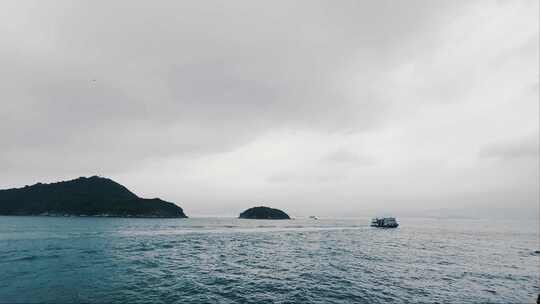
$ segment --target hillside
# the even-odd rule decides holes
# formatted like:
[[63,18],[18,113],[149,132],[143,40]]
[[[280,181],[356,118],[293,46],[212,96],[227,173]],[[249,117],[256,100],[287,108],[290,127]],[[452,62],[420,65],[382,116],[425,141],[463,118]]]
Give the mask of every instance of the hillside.
[[46,184],[38,183],[34,185],[0,191],[0,215],[65,215],[88,216],[135,217],[162,217],[183,218],[187,217],[181,208],[174,204],[157,198],[153,199],[146,199],[140,198],[125,187],[108,178],[94,176],[89,178],[83,177],[68,181]]

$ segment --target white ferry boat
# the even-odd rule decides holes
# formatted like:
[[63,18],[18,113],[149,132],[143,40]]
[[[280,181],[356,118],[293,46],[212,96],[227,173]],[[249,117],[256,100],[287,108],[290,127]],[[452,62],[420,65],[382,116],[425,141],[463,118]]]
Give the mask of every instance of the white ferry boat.
[[377,217],[372,219],[371,224],[370,226],[374,227],[385,228],[395,228],[399,226],[399,225],[394,217],[387,217],[381,218]]

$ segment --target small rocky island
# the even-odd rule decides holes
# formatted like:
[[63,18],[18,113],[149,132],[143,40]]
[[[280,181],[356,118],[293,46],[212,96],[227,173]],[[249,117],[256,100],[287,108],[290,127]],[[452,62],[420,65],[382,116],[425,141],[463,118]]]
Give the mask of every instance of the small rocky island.
[[84,177],[68,181],[46,184],[38,183],[34,185],[0,191],[0,215],[37,215],[60,216],[92,216],[115,217],[176,218],[187,218],[182,209],[173,203],[164,201],[158,198],[150,199],[140,198],[125,187],[110,179],[96,176]]
[[241,213],[239,216],[240,219],[290,219],[289,215],[281,210],[262,206],[250,208]]

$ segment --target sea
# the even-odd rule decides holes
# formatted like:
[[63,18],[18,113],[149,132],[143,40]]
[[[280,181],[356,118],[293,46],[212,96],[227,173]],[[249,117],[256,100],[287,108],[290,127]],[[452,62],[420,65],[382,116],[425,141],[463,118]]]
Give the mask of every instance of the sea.
[[249,220],[230,218],[152,219],[0,216],[0,303],[302,303],[534,303],[540,292],[540,246],[538,221],[416,218],[399,218],[399,229],[369,228],[369,218],[270,220]]

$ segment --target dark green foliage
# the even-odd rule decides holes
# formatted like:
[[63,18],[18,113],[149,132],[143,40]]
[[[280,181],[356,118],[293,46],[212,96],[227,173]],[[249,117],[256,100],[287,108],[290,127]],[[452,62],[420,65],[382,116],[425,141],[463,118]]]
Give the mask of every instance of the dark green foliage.
[[142,199],[123,186],[107,178],[94,176],[89,178],[81,177],[74,180],[48,184],[39,183],[34,185],[15,189],[0,190],[0,215],[39,215],[43,214],[54,215],[81,215],[94,216],[98,215],[128,217],[186,217],[182,209],[174,204],[157,199]]
[[262,206],[258,207],[254,207],[246,210],[240,214],[239,218],[246,219],[290,219],[289,215],[282,211],[278,209],[271,208]]

